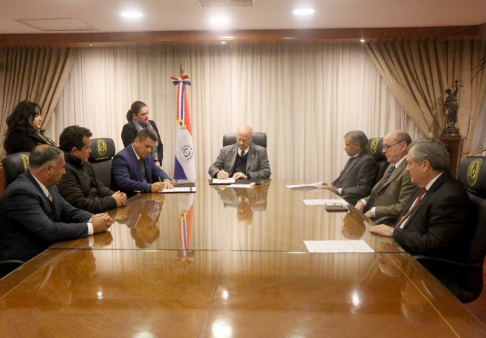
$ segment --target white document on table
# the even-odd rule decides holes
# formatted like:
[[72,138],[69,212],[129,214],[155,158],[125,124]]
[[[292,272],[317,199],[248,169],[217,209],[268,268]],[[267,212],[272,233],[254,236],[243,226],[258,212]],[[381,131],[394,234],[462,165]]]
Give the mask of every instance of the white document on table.
[[231,184],[235,183],[235,179],[233,178],[221,179],[213,178],[211,182],[213,184]]
[[322,241],[304,241],[308,251],[311,253],[373,253],[375,252],[367,243],[362,240],[326,240]]
[[304,204],[308,206],[317,206],[334,205],[339,204],[343,206],[345,206],[349,205],[349,203],[342,199],[308,199],[304,199]]
[[285,185],[287,188],[292,189],[307,187],[321,187],[323,183],[324,182],[318,182],[310,184],[292,185]]
[[171,189],[165,189],[161,191],[158,192],[160,193],[185,193],[196,192],[196,187],[175,187]]
[[254,187],[255,185],[255,183],[251,183],[249,184],[232,184],[227,187],[228,188],[242,188],[249,189]]

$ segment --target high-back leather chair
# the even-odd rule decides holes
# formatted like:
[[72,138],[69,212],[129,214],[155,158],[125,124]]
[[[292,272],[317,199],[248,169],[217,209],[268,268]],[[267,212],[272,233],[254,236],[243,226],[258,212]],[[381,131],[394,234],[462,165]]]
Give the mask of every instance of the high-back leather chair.
[[383,148],[383,138],[370,138],[366,147],[368,153],[374,158],[377,163],[378,167],[378,172],[375,180],[375,184],[380,181],[383,176],[386,169],[389,164],[384,153],[382,152]]
[[97,179],[102,182],[105,186],[110,187],[111,185],[111,167],[112,159],[116,152],[116,150],[113,139],[109,138],[91,138],[91,152],[89,157],[89,161],[93,166]]
[[2,164],[4,169],[5,177],[5,187],[14,181],[20,175],[24,173],[29,167],[29,158],[30,152],[20,152],[18,153],[11,154],[7,156],[2,160]]
[[[253,132],[253,138],[252,142],[257,145],[261,146],[265,148],[267,147],[267,137],[266,133],[258,132]],[[228,133],[223,136],[223,147],[226,146],[231,145],[236,143],[236,133]]]
[[454,295],[464,303],[472,302],[480,296],[483,286],[483,263],[486,252],[486,157],[482,156],[474,156],[463,159],[460,165],[457,178],[466,189],[472,205],[472,215],[471,223],[467,226],[473,226],[474,229],[466,262],[458,262],[422,256],[415,257],[420,263],[429,268],[446,272],[446,276],[445,283],[439,276],[438,279],[445,284]]

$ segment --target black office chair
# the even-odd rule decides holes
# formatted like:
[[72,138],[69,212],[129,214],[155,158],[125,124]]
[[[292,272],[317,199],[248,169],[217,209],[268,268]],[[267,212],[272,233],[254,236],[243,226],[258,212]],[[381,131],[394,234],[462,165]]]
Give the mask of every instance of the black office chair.
[[[253,132],[253,138],[252,142],[257,145],[261,146],[265,148],[267,147],[267,137],[266,133],[258,132]],[[236,143],[236,133],[228,133],[223,136],[223,147],[226,146],[231,145]]]
[[25,263],[25,262],[20,260],[14,259],[0,259],[0,279],[4,277]]
[[18,153],[11,154],[7,156],[2,160],[2,164],[4,169],[5,177],[5,187],[14,181],[20,175],[24,173],[29,167],[29,158],[30,152],[20,152]]
[[418,261],[427,268],[432,271],[445,271],[440,275],[436,276],[461,302],[466,303],[472,302],[480,296],[483,286],[483,264],[486,252],[486,157],[482,156],[473,156],[464,159],[460,165],[458,173],[458,179],[468,191],[468,195],[473,205],[472,223],[471,225],[475,227],[468,254],[467,261],[464,263],[422,256],[414,256]]
[[[378,172],[374,184],[376,185],[382,178],[389,164],[383,151],[383,138],[370,138],[366,147],[367,152],[374,158],[376,162],[378,167]],[[397,216],[384,216],[373,221],[377,224],[383,224],[394,225],[396,222]]]
[[375,184],[380,181],[383,176],[385,171],[389,164],[384,153],[382,152],[383,148],[383,138],[370,138],[366,147],[367,152],[374,158],[377,163],[378,167],[378,172],[375,180]]
[[111,168],[112,158],[115,154],[116,150],[113,139],[109,138],[92,138],[91,141],[91,152],[89,157],[89,161],[93,166],[97,179],[102,182],[105,186],[110,187],[111,185]]

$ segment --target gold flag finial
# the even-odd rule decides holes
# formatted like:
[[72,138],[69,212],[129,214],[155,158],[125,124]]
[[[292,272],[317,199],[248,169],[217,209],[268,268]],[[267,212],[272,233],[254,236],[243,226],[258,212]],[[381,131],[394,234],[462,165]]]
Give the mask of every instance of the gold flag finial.
[[184,70],[182,65],[181,63],[180,69],[181,79],[184,75]]

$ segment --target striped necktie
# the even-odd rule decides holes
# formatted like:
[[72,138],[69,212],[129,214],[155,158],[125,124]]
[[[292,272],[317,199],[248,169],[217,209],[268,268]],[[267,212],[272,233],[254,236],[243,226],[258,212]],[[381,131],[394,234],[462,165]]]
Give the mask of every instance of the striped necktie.
[[393,164],[390,170],[386,176],[382,181],[377,191],[375,192],[366,206],[367,208],[365,209],[370,210],[372,209],[375,203],[379,193],[383,188],[386,183],[393,173],[396,168]]

